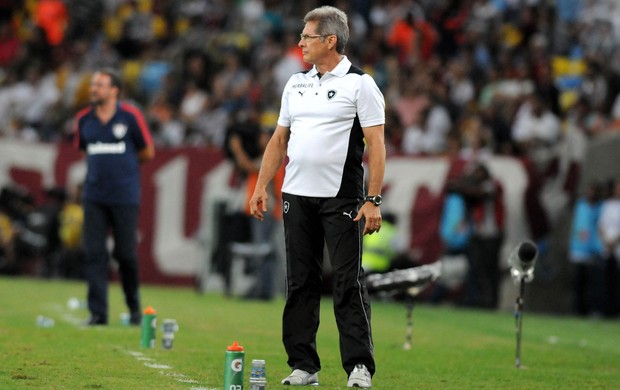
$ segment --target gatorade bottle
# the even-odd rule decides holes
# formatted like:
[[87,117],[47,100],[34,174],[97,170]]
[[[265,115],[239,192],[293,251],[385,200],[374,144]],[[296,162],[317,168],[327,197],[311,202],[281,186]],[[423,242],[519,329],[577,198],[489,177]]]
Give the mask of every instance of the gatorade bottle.
[[154,348],[155,344],[156,332],[156,311],[150,306],[148,306],[143,313],[141,328],[141,346],[144,348]]
[[244,353],[244,348],[235,341],[232,345],[228,346],[226,353],[224,372],[224,390],[242,390],[243,388]]

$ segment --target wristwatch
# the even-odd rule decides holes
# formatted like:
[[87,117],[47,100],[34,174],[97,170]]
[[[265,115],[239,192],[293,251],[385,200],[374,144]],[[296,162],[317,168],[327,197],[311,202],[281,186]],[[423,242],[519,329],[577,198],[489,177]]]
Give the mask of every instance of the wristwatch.
[[380,206],[382,202],[382,196],[380,195],[369,195],[364,197],[364,202],[370,202],[374,204],[376,206]]

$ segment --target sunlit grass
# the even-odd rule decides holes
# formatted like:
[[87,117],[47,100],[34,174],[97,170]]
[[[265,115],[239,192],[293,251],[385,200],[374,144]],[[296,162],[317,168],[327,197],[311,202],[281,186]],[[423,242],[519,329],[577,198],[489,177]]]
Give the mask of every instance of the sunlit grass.
[[[106,327],[84,328],[79,323],[89,315],[84,309],[72,309],[66,304],[71,297],[84,298],[86,286],[81,282],[43,280],[23,278],[0,278],[0,389],[222,389],[225,347],[236,340],[246,348],[246,363],[257,358],[266,360],[268,388],[283,388],[278,381],[289,373],[280,335],[283,299],[266,302],[245,301],[212,293],[203,295],[188,288],[145,286],[142,290],[143,305],[152,305],[158,312],[158,319],[173,318],[180,324],[173,348],[168,350],[161,348],[161,332],[158,328],[156,349],[140,348],[140,328],[122,326],[119,316],[125,310],[119,285],[112,284],[110,291],[110,325]],[[418,305],[414,309],[413,346],[411,350],[403,350],[406,333],[406,309],[402,303],[373,302],[372,315],[377,372],[373,380],[373,389],[612,389],[620,387],[620,322],[536,315],[525,312],[523,321],[522,368],[515,368],[516,337],[514,315],[508,312],[490,312]],[[317,343],[322,362],[319,377],[322,389],[346,389],[346,377],[341,367],[337,333],[330,299],[326,297],[322,304],[321,323]],[[55,319],[54,328],[41,328],[36,325],[37,314]],[[249,369],[245,369],[248,389]]]

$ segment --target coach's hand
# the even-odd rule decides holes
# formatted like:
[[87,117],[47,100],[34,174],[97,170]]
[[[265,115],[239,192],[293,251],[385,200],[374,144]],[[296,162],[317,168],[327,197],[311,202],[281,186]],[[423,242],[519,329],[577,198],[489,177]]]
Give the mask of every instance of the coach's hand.
[[376,206],[370,202],[365,202],[360,209],[357,215],[354,219],[355,222],[359,221],[363,218],[365,218],[365,223],[363,233],[364,235],[368,234],[372,234],[379,231],[381,227],[382,220],[380,208],[379,206]]
[[267,210],[268,195],[266,190],[257,187],[254,192],[251,198],[249,203],[250,209],[250,214],[254,217],[262,221],[265,219],[263,213],[268,211]]

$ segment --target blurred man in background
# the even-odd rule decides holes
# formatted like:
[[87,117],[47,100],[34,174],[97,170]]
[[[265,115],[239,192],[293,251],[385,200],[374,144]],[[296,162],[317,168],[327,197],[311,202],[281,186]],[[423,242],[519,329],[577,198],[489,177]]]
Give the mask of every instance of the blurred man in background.
[[139,291],[139,274],[137,254],[137,233],[140,197],[140,163],[154,158],[155,153],[152,138],[142,113],[135,107],[119,100],[121,89],[121,78],[115,70],[103,69],[94,73],[91,80],[90,91],[91,106],[80,111],[75,118],[75,145],[86,155],[87,173],[83,188],[85,262],[84,271],[88,286],[88,307],[91,315],[86,325],[104,325],[108,323],[108,269],[109,257],[106,244],[109,228],[114,238],[113,255],[117,262],[126,303],[130,312],[130,323],[137,326],[141,321],[141,313]]

